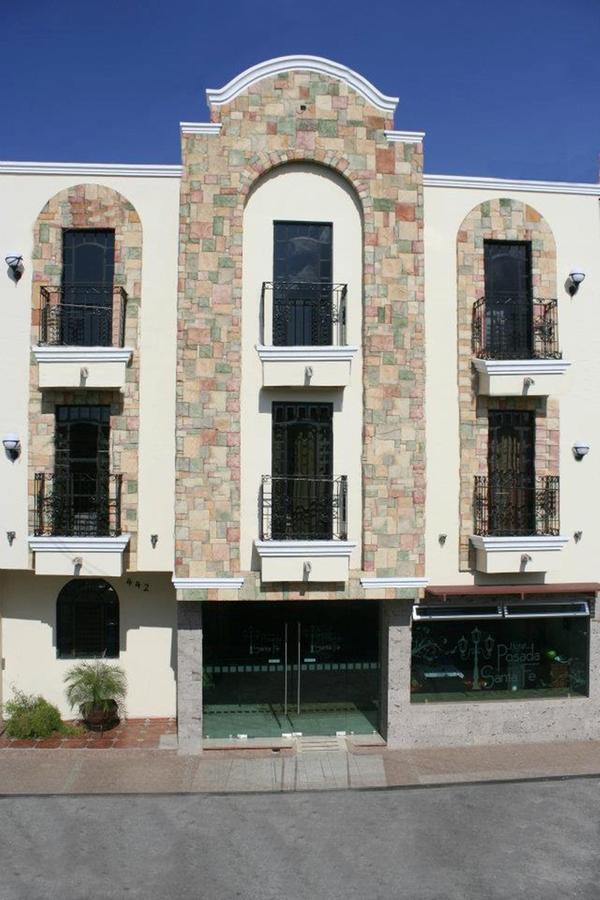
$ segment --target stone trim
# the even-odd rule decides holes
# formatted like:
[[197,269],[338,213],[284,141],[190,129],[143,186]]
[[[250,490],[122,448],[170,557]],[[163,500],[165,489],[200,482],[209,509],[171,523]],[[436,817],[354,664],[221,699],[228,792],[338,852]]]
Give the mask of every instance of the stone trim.
[[63,551],[76,552],[103,552],[108,553],[123,552],[129,543],[131,537],[128,533],[115,537],[74,537],[30,536],[28,540],[31,551],[54,551],[59,552]]
[[[41,301],[40,286],[59,285],[62,271],[62,234],[64,228],[113,228],[115,232],[115,286],[122,286],[128,293],[125,327],[125,348],[106,348],[120,353],[139,346],[139,306],[141,297],[142,227],[138,214],[130,202],[113,188],[86,182],[69,187],[54,195],[45,205],[34,224],[32,262],[32,304],[31,345],[38,342]],[[138,496],[139,380],[139,353],[133,353],[131,364],[125,369],[125,384],[123,389],[39,389],[39,368],[33,354],[30,369],[29,429],[30,433],[29,464],[29,503],[32,516],[34,501],[34,473],[41,471],[51,471],[54,463],[54,410],[58,404],[89,405],[104,404],[110,406],[110,471],[123,474],[121,513],[123,530],[131,535],[129,563],[132,570],[136,568]],[[74,348],[73,352],[88,353],[86,348]],[[56,348],[60,353],[66,348]]]
[[62,363],[67,362],[84,364],[94,362],[115,362],[127,365],[132,360],[133,348],[91,347],[41,346],[32,346],[31,351],[37,363]]
[[[177,376],[176,577],[218,577],[222,571],[239,574],[240,464],[239,390],[241,355],[241,304],[244,201],[259,177],[276,167],[299,161],[322,164],[345,178],[357,194],[363,217],[363,349],[364,353],[363,506],[363,574],[422,576],[424,564],[425,431],[424,426],[423,225],[422,144],[387,141],[384,132],[392,127],[391,119],[342,80],[310,71],[287,70],[262,78],[224,105],[213,108],[213,116],[223,126],[218,136],[202,134],[182,135],[184,168],[181,185],[178,371]],[[257,597],[253,573],[245,573],[244,596]]]
[[470,539],[473,529],[473,503],[474,475],[487,475],[488,431],[488,411],[495,409],[535,411],[536,431],[535,463],[537,475],[559,474],[559,409],[557,398],[523,397],[502,398],[478,396],[478,373],[472,362],[472,311],[474,302],[485,294],[483,245],[486,239],[507,240],[525,240],[531,242],[532,277],[534,296],[548,298],[557,296],[556,249],[552,231],[540,214],[530,206],[513,199],[495,197],[475,206],[461,224],[457,237],[457,304],[458,349],[457,362],[459,397],[460,443],[460,487],[459,510],[460,519],[459,570],[471,570]]
[[262,362],[305,362],[318,361],[351,362],[358,351],[358,347],[346,345],[342,346],[291,346],[287,347],[268,345],[257,345],[256,349]]
[[290,55],[264,61],[249,68],[236,76],[221,89],[206,89],[206,96],[209,107],[217,107],[230,103],[240,95],[261,80],[292,71],[297,72],[308,72],[343,81],[375,108],[393,115],[398,104],[399,98],[384,95],[362,75],[347,67],[330,59],[308,55]]

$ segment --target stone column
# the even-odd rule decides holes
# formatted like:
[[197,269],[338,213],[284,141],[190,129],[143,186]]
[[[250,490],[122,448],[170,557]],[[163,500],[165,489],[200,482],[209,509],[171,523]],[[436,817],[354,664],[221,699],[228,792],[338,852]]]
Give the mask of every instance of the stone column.
[[382,662],[382,716],[381,727],[389,747],[401,746],[406,742],[402,737],[403,726],[410,713],[411,630],[410,625],[413,600],[382,601],[381,632]]
[[177,601],[177,720],[179,753],[199,753],[202,749],[202,702],[203,698],[202,631],[202,603],[198,601]]

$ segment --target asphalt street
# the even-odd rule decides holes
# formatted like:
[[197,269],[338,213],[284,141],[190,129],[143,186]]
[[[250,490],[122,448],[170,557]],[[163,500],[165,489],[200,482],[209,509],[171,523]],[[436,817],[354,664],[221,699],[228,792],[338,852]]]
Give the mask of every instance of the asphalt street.
[[599,830],[600,812],[600,779],[584,778],[560,781],[294,794],[1,797],[0,802],[0,899],[5,900],[91,900],[175,898],[179,900],[373,900],[492,900],[524,898],[531,900],[597,900],[600,896]]

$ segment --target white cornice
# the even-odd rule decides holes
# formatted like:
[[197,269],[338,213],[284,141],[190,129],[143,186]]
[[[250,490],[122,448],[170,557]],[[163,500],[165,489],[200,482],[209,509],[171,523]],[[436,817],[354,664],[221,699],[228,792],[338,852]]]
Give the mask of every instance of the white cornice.
[[564,360],[548,359],[508,360],[491,360],[475,358],[473,363],[477,371],[490,376],[504,375],[508,376],[545,375],[563,375],[572,364]]
[[358,350],[357,346],[325,346],[321,345],[309,346],[273,346],[257,345],[256,349],[262,362],[307,362],[339,361],[348,362],[352,361]]
[[208,106],[220,106],[230,102],[241,93],[260,80],[288,71],[310,71],[342,80],[375,107],[392,116],[399,101],[397,97],[392,97],[384,95],[360,74],[341,64],[325,58],[308,55],[291,55],[264,61],[244,71],[236,76],[221,89],[206,89]]
[[429,583],[429,578],[403,577],[366,577],[360,579],[361,586],[366,590],[397,589],[425,588]]
[[405,131],[385,130],[384,134],[387,140],[391,142],[416,143],[422,143],[425,136],[425,132],[411,132]]
[[484,550],[489,553],[508,552],[530,552],[562,550],[569,540],[569,536],[483,536],[473,535],[469,538],[474,547],[479,550]]
[[260,558],[277,557],[341,557],[349,557],[356,546],[355,542],[337,540],[325,541],[301,541],[297,540],[267,541],[255,540],[255,546]]
[[600,184],[520,180],[483,177],[424,174],[423,179],[424,187],[472,188],[501,191],[525,191],[543,193],[557,193],[596,196],[600,197]]
[[180,122],[180,129],[182,134],[193,134],[218,135],[222,127],[222,123],[202,122],[198,123],[192,122]]
[[219,578],[201,577],[177,578],[173,577],[172,582],[176,590],[211,589],[221,589],[240,590],[244,582],[244,577],[223,577]]
[[115,363],[128,364],[133,354],[132,348],[94,347],[37,346],[33,346],[32,351],[37,363],[63,363],[68,362],[76,364],[99,363]]
[[117,537],[81,537],[29,536],[28,540],[30,549],[34,551],[53,552],[99,552],[103,553],[116,552],[123,552],[130,540],[130,534],[124,534]]
[[64,163],[56,162],[0,161],[0,174],[58,175],[97,176],[161,177],[180,178],[182,173],[182,165],[166,165],[83,163],[68,162]]

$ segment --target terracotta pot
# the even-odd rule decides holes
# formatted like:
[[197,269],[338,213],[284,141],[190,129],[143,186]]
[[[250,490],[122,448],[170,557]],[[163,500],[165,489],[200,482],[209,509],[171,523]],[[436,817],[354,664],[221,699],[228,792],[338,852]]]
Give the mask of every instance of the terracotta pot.
[[86,726],[89,730],[96,731],[105,731],[115,726],[119,722],[118,713],[118,707],[116,701],[110,700],[107,708],[100,706],[93,706],[83,717]]

